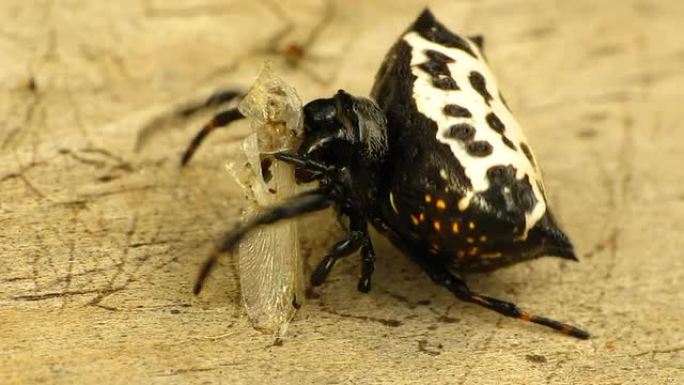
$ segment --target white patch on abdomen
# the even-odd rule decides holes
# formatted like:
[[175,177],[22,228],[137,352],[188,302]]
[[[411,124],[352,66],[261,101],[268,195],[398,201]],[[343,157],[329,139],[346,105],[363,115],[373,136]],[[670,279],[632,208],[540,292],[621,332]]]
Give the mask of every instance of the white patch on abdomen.
[[[521,238],[526,238],[528,231],[541,219],[546,209],[546,203],[541,189],[543,185],[538,167],[530,162],[522,151],[520,145],[527,142],[521,128],[500,98],[497,82],[483,58],[477,46],[468,40],[469,47],[478,55],[478,60],[460,49],[446,47],[424,39],[416,32],[408,32],[403,38],[412,49],[411,66],[412,72],[417,78],[413,86],[413,95],[418,111],[435,122],[438,127],[437,140],[449,146],[455,156],[461,164],[474,189],[459,203],[459,208],[465,209],[470,203],[472,193],[482,192],[490,188],[486,173],[490,167],[498,165],[512,165],[517,171],[516,177],[519,181],[528,175],[537,202],[531,212],[525,214],[526,219],[525,230]],[[417,66],[431,60],[425,55],[425,50],[433,50],[443,53],[456,61],[447,65],[460,90],[442,90],[432,85],[432,77]],[[492,147],[492,154],[478,158],[468,153],[465,143],[458,139],[446,137],[449,127],[458,123],[467,123],[475,127],[476,132],[473,141],[487,141]],[[481,95],[471,87],[469,76],[472,71],[478,72],[484,77],[487,90],[492,97],[489,107]],[[501,134],[491,129],[486,120],[486,116],[490,111],[494,113],[505,126],[504,135],[514,143],[517,149],[513,150],[502,142]],[[455,104],[465,108],[472,114],[471,118],[447,116],[444,112],[444,107],[449,104]]]

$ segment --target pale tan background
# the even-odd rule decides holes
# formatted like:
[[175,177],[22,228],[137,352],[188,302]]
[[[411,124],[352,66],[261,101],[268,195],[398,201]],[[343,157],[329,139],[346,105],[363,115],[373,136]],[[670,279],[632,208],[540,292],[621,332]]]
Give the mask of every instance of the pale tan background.
[[[545,259],[486,275],[468,277],[473,287],[489,294],[513,299],[526,308],[584,326],[595,335],[591,341],[578,341],[459,302],[428,279],[382,239],[377,239],[378,260],[373,292],[366,296],[355,291],[358,268],[356,257],[341,262],[325,285],[306,303],[281,346],[249,327],[238,301],[235,269],[227,258],[198,299],[189,293],[199,265],[215,239],[234,222],[243,200],[223,167],[245,130],[244,126],[215,134],[183,173],[176,168],[180,152],[201,123],[202,117],[159,134],[138,155],[132,150],[141,125],[183,100],[199,98],[220,85],[249,85],[264,58],[273,59],[279,72],[298,89],[305,100],[331,94],[339,88],[366,95],[385,51],[425,5],[422,1],[335,1],[332,15],[296,69],[287,66],[282,55],[268,49],[269,41],[288,24],[294,27],[279,46],[304,41],[324,14],[326,1],[285,1],[280,12],[269,3],[245,0],[123,1],[47,1],[1,0],[0,13],[0,383],[121,384],[179,383],[394,384],[578,383],[589,384],[684,384],[684,239],[684,149],[684,2],[663,0],[559,1],[530,0],[434,1],[431,7],[447,25],[463,33],[485,33],[488,57],[543,166],[552,205],[576,244],[582,261],[578,264]],[[340,233],[329,212],[306,220],[304,245],[311,266]],[[38,89],[26,87],[33,75]]]

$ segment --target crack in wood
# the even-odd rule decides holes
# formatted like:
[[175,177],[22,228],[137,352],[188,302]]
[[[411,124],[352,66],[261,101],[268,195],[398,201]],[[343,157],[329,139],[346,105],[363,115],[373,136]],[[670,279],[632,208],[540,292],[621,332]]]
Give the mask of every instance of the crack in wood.
[[75,290],[69,291],[51,292],[39,294],[31,295],[24,295],[10,297],[14,300],[19,301],[41,301],[68,296],[86,295],[93,294],[111,294],[120,291],[124,288],[114,288],[112,289],[104,289]]

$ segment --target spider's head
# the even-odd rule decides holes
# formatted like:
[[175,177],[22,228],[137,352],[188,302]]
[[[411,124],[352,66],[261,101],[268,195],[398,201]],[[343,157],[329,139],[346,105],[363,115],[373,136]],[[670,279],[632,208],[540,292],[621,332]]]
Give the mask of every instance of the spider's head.
[[[349,167],[370,162],[372,166],[383,158],[387,150],[386,119],[382,110],[370,99],[355,97],[341,90],[331,98],[313,100],[304,106],[304,139],[298,150],[299,154],[331,166]],[[306,176],[299,174],[298,179],[306,182]]]

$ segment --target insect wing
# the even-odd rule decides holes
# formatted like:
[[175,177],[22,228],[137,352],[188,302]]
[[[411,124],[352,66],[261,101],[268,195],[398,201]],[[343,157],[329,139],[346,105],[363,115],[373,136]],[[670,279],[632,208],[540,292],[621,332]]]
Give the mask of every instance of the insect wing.
[[[249,318],[253,326],[262,331],[282,336],[304,297],[303,292],[304,287],[302,266],[296,222],[286,222],[256,229],[240,243],[238,254],[239,275],[243,302]],[[292,170],[285,165],[276,163],[270,166],[271,180],[266,184],[261,177],[256,183],[264,183],[267,192],[269,186],[277,186],[277,191],[271,199],[275,202],[294,193],[295,186],[292,180]],[[247,220],[261,209],[261,205],[254,204],[249,207],[243,220]],[[254,145],[257,137],[251,137],[251,141]],[[256,153],[248,148],[247,153]],[[250,147],[248,138],[246,147]]]
[[[292,168],[285,164],[268,161],[261,154],[292,150],[296,145],[302,131],[302,104],[295,90],[273,74],[267,63],[249,92],[239,106],[240,111],[249,119],[255,132],[243,141],[243,153],[246,158],[246,167],[238,167],[234,162],[230,168],[235,178],[242,186],[251,203],[242,219],[247,220],[266,207],[273,205],[296,193],[296,184]],[[256,329],[282,336],[304,297],[303,293],[304,285],[296,222],[290,221],[256,229],[240,243],[238,253],[239,276],[244,306],[250,320]]]

